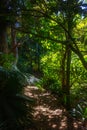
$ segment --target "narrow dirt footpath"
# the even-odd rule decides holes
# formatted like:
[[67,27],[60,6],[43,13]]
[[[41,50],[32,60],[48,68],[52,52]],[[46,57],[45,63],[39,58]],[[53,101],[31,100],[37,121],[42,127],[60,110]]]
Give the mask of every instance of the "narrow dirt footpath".
[[59,102],[57,98],[56,98],[49,92],[44,90],[44,91],[38,89],[37,87],[33,86],[27,86],[25,90],[26,95],[33,98],[34,100],[35,98],[35,103],[33,107],[34,110],[33,115],[34,124],[32,125],[35,127],[27,130],[85,130],[87,129],[83,127],[81,123],[71,119],[69,116],[67,119],[68,113],[66,111]]

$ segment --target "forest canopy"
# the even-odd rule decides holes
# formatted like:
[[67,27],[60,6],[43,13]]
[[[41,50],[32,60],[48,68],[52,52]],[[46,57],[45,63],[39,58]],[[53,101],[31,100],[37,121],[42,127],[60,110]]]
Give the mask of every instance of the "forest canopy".
[[[61,97],[61,101],[64,107],[69,110],[74,106],[74,101],[76,106],[80,100],[86,100],[87,96],[86,97],[87,87],[87,0],[7,0],[1,0],[0,3],[0,68],[5,68],[6,72],[11,70],[13,66],[17,67],[20,71],[21,74],[34,74],[40,76],[40,82],[38,86],[49,90]],[[84,118],[87,118],[87,104],[86,107],[81,109],[85,112],[81,113]],[[3,82],[0,84],[3,86]],[[4,89],[2,86],[3,90],[4,92]]]

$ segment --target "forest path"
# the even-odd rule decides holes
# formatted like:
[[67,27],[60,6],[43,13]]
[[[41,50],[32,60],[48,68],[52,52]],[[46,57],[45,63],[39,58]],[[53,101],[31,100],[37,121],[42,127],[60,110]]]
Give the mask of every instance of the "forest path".
[[25,94],[30,97],[34,99],[35,99],[35,103],[33,107],[34,111],[33,113],[33,117],[34,123],[33,128],[27,130],[87,130],[82,126],[81,122],[79,122],[75,120],[73,120],[69,117],[67,112],[66,111],[59,102],[57,98],[55,97],[49,92],[45,90],[41,90],[39,89],[35,86],[27,86],[25,90]]

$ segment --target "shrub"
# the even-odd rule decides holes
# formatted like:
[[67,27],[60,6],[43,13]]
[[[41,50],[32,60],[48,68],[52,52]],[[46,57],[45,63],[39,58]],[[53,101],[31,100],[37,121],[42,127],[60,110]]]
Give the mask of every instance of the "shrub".
[[18,130],[22,129],[21,130],[28,125],[30,125],[31,121],[32,114],[30,113],[32,113],[32,109],[31,105],[33,101],[32,99],[28,97],[23,94],[24,92],[24,88],[27,84],[26,78],[25,77],[18,69],[13,67],[11,70],[7,70],[2,67],[0,67],[0,130]]

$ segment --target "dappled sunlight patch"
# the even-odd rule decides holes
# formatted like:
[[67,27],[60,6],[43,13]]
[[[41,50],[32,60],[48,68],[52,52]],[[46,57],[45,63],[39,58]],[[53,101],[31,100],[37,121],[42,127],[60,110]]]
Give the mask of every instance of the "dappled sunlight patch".
[[66,129],[67,127],[67,117],[64,116],[60,123],[60,125],[59,129],[62,130]]
[[54,124],[53,123],[52,128],[56,128],[57,126],[58,125]]
[[[30,97],[33,98],[37,99],[38,97],[38,93],[37,95],[38,89],[38,88],[34,86],[27,86],[25,89],[25,94]],[[35,92],[34,93],[34,91],[35,91]]]
[[58,99],[59,98],[54,97],[50,92],[46,91],[47,90],[42,91],[38,88],[35,86],[27,86],[26,89],[25,93],[26,95],[31,97],[35,99],[35,103],[33,107],[33,116],[34,124],[36,128],[36,129],[33,130],[68,130],[66,129],[73,130],[85,130],[81,123],[82,122],[79,122],[70,118],[70,120],[68,116],[67,117],[68,113],[67,114],[66,110],[60,103]]
[[[63,121],[61,123],[61,117],[63,120],[63,113],[65,113],[65,111],[63,107],[61,110],[61,106],[57,106],[58,102],[56,98],[48,92],[40,92],[38,96],[37,106],[36,104],[34,107],[34,112],[33,117],[34,115],[34,121],[35,119],[37,123],[40,122],[39,126],[40,125],[42,125],[38,127],[42,128],[43,125],[41,124],[46,124],[46,128],[47,127],[50,129],[55,129],[53,130],[59,129],[65,127],[66,123],[65,125]],[[34,96],[36,94],[35,92]],[[43,130],[45,130],[44,128]]]
[[34,108],[35,112],[35,116],[38,110],[39,114],[42,113],[44,115],[48,115],[48,119],[50,117],[51,118],[53,116],[58,116],[62,115],[62,110],[58,109],[54,110],[51,110],[48,106],[47,108],[43,106],[38,106]]
[[50,96],[50,93],[49,92],[45,92],[47,93],[40,94],[40,96]]
[[75,121],[73,124],[74,128],[78,128],[78,125]]

